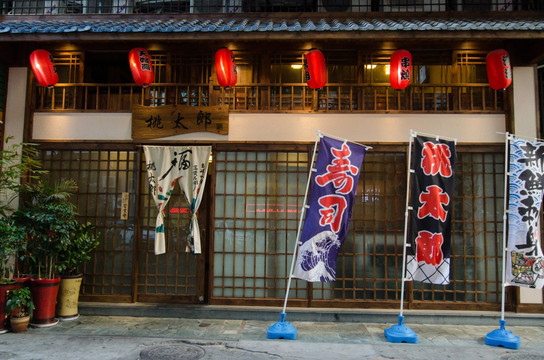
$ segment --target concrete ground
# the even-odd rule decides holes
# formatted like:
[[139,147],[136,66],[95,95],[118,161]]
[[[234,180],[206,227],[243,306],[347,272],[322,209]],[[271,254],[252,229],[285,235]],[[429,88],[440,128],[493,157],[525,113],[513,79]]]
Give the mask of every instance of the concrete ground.
[[[247,360],[282,359],[440,359],[480,359],[521,360],[544,359],[544,318],[540,315],[528,316],[508,314],[506,328],[521,338],[520,346],[517,350],[485,345],[485,335],[499,327],[498,317],[493,325],[486,324],[486,317],[479,313],[471,313],[465,316],[473,319],[466,325],[437,323],[415,313],[405,312],[405,324],[417,333],[419,340],[417,344],[389,343],[384,335],[384,329],[398,323],[395,313],[386,314],[391,321],[360,322],[356,321],[298,321],[299,313],[295,310],[291,320],[288,308],[286,320],[297,328],[297,340],[267,340],[267,330],[275,321],[250,319],[229,319],[185,317],[149,315],[155,307],[142,306],[137,316],[115,315],[86,315],[90,308],[84,308],[80,317],[76,320],[62,322],[50,328],[30,328],[23,334],[9,333],[0,335],[0,360],[25,359],[97,359],[101,360],[116,359],[167,360],[190,359],[228,359]],[[313,314],[318,320],[320,316],[314,311],[305,313],[308,318]],[[436,313],[437,318],[449,319]],[[277,311],[276,322],[281,317]],[[492,319],[498,314],[489,314]],[[269,316],[264,310],[264,318]]]

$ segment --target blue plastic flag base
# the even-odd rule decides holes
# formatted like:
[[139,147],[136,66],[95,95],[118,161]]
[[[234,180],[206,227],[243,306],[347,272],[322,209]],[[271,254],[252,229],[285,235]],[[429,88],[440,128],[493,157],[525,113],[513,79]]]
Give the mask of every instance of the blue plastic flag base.
[[296,327],[292,325],[288,322],[285,322],[285,318],[286,314],[281,312],[281,320],[268,328],[267,337],[269,339],[280,339],[295,340],[297,335],[297,331]]
[[518,349],[520,345],[520,337],[513,334],[512,332],[505,329],[505,325],[506,321],[504,320],[500,320],[500,328],[492,331],[487,334],[485,338],[485,344],[492,346],[500,346],[511,349]]
[[384,330],[384,334],[388,341],[394,343],[403,343],[401,342],[410,343],[418,343],[418,335],[411,329],[407,326],[403,324],[404,316],[399,315],[399,324],[394,325],[390,328]]

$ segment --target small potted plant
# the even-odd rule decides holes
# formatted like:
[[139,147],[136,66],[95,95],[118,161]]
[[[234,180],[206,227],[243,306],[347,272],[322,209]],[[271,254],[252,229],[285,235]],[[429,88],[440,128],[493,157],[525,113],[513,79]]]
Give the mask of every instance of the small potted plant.
[[9,315],[11,327],[13,332],[24,332],[28,327],[34,308],[31,292],[26,286],[20,289],[12,289],[7,292],[7,298],[5,310]]
[[59,252],[59,260],[61,271],[61,279],[57,303],[56,315],[62,320],[73,320],[79,318],[78,307],[79,294],[83,275],[81,266],[85,261],[90,260],[92,251],[97,247],[99,243],[96,238],[100,235],[95,232],[95,226],[89,223],[83,224],[78,222],[75,226],[70,243]]

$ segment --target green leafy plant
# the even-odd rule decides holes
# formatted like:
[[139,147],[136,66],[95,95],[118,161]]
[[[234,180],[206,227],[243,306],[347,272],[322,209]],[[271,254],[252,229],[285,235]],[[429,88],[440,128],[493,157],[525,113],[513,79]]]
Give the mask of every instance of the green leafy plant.
[[95,232],[95,226],[89,223],[85,224],[77,223],[72,233],[71,242],[59,252],[59,266],[60,270],[63,275],[72,275],[79,274],[81,271],[80,266],[91,258],[90,254],[99,244],[97,238],[101,235]]
[[7,137],[5,140],[5,148],[0,150],[0,282],[8,282],[13,276],[16,271],[17,259],[17,254],[25,250],[25,236],[24,231],[17,226],[11,217],[12,212],[16,206],[15,201],[18,197],[22,186],[23,179],[35,179],[46,171],[40,170],[41,163],[35,159],[37,151],[32,143],[18,143],[7,146],[14,137]]
[[[31,179],[36,179],[46,171],[40,170],[41,162],[36,159],[37,150],[35,148],[36,144],[30,143],[16,143],[0,150],[0,216],[7,217],[13,210],[11,206],[13,201],[17,198],[21,185],[22,178]],[[5,145],[14,138],[12,137],[5,137]]]
[[20,289],[16,289],[8,290],[7,295],[7,299],[5,309],[6,313],[13,317],[24,317],[29,315],[32,316],[34,308],[35,308],[32,299],[31,293],[29,287],[24,287]]
[[69,201],[70,197],[77,188],[76,183],[72,180],[63,180],[51,184],[41,181],[26,184],[21,187],[22,202],[19,210],[13,214],[14,223],[24,231],[26,243],[26,252],[25,256],[31,272],[41,278],[53,279],[58,272],[62,271],[62,266],[59,260],[60,253],[70,245],[74,232],[78,227],[79,223],[76,218],[76,206]]
[[23,251],[25,243],[25,237],[24,230],[15,225],[13,219],[8,217],[0,219],[0,282],[9,282],[13,277],[15,270],[15,265],[18,252]]

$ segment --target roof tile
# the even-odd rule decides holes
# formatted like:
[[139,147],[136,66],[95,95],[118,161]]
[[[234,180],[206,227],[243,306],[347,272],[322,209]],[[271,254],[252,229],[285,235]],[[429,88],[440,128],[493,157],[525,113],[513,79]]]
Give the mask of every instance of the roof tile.
[[322,19],[317,22],[310,19],[304,20],[269,20],[265,19],[251,20],[244,18],[237,20],[228,20],[224,19],[214,20],[207,19],[179,20],[157,20],[152,22],[127,18],[114,21],[107,19],[102,20],[74,21],[22,21],[10,20],[0,22],[0,34],[50,33],[51,34],[60,33],[85,32],[102,33],[106,32],[115,33],[161,32],[165,33],[174,32],[300,32],[374,31],[544,31],[544,22],[537,19],[481,19],[477,20],[455,19],[448,20],[440,19],[368,19],[336,19],[328,20]]

